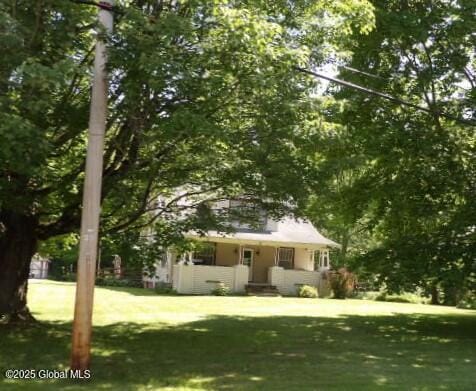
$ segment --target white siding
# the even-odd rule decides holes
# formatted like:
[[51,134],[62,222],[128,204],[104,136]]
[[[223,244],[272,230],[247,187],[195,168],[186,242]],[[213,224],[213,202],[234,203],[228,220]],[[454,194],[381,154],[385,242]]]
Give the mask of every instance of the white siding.
[[223,283],[233,292],[243,292],[245,285],[248,281],[248,267],[244,265],[238,265],[230,267],[224,266],[212,266],[190,265],[179,264],[174,266],[173,271],[173,287],[178,293],[187,294],[210,294],[216,288],[219,283]]
[[232,267],[208,266],[195,266],[192,278],[192,294],[209,294],[214,289],[215,289],[218,283],[224,283],[228,288],[233,289],[234,271]]
[[294,269],[310,271],[314,271],[313,252],[315,250],[310,250],[301,248],[295,248],[294,263]]
[[280,293],[284,295],[297,295],[297,291],[300,285],[310,285],[319,288],[321,277],[321,272],[311,271],[287,270],[280,267],[273,267],[269,269],[269,280],[272,285],[276,286]]

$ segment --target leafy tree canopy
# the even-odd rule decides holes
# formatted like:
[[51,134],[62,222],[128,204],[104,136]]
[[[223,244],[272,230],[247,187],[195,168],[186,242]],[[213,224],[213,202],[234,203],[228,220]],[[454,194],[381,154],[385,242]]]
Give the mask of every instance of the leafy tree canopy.
[[424,288],[429,292],[441,287],[448,303],[454,302],[467,289],[475,289],[476,219],[476,146],[475,127],[442,117],[439,113],[444,112],[460,118],[475,118],[475,22],[473,1],[375,1],[376,28],[369,34],[352,41],[349,49],[353,54],[349,67],[341,69],[342,78],[404,99],[415,104],[428,107],[434,114],[428,114],[351,90],[332,87],[331,92],[340,104],[330,102],[328,113],[331,118],[340,118],[341,125],[326,137],[326,163],[322,167],[323,178],[327,175],[328,193],[316,200],[317,214],[324,209],[325,201],[336,199],[325,207],[333,210],[339,229],[352,227],[353,239],[367,244],[356,259],[363,268],[374,273],[392,290]]
[[[196,195],[199,204],[205,199],[227,198],[239,194],[262,200],[273,199],[271,207],[278,213],[284,202],[300,205],[309,193],[313,161],[299,147],[313,142],[320,128],[303,126],[311,118],[319,118],[318,105],[310,99],[316,80],[295,71],[294,66],[316,66],[347,42],[352,31],[368,32],[373,24],[372,7],[365,0],[315,1],[155,1],[118,1],[122,13],[116,15],[114,34],[108,38],[110,58],[108,69],[110,75],[109,108],[105,154],[102,226],[104,232],[120,232],[152,223],[150,216],[164,226],[179,210],[180,197],[172,197],[180,188],[183,194]],[[29,258],[36,249],[38,241],[77,230],[79,222],[91,77],[96,9],[72,1],[43,0],[39,1],[4,1],[0,3],[0,196],[0,313],[16,311],[24,307]],[[174,199],[165,205],[156,203],[158,195]]]

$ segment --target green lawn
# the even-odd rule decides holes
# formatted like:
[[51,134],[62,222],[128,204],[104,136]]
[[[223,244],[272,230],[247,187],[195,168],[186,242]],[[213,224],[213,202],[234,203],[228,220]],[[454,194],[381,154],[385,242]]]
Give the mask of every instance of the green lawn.
[[[158,296],[152,292],[139,289],[109,288],[96,288],[94,321],[93,378],[87,382],[91,389],[106,390],[217,390],[476,390],[476,312],[436,306],[351,300],[309,299],[287,298]],[[29,293],[30,307],[41,323],[37,327],[20,329],[0,328],[0,368],[31,368],[60,369],[68,366],[74,291],[74,283],[31,282]],[[58,380],[54,381],[6,381],[0,375],[0,390],[77,390],[87,381]]]

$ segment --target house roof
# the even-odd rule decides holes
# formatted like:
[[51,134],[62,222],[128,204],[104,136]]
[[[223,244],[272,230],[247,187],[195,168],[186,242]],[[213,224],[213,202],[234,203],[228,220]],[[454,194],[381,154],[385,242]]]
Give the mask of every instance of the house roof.
[[340,247],[340,245],[320,234],[310,222],[300,219],[285,218],[277,223],[277,229],[272,231],[259,232],[248,230],[238,230],[233,233],[223,233],[215,231],[209,231],[203,236],[198,235],[197,233],[191,232],[186,235],[188,237],[203,240],[229,243],[246,244],[256,244],[276,246],[288,246],[315,249],[330,247]]

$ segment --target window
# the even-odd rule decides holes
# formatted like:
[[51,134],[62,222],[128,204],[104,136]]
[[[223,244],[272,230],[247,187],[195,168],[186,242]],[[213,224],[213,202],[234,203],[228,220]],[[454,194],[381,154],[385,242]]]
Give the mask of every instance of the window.
[[293,269],[294,265],[294,248],[288,248],[282,247],[278,249],[278,266],[282,267],[285,269]]
[[265,210],[251,200],[241,199],[237,200],[230,200],[229,212],[235,228],[241,229],[245,229],[258,232],[264,231],[267,223],[267,214]]
[[321,250],[316,252],[316,256],[315,259],[318,260],[317,268],[320,269],[324,268],[328,269],[330,267],[330,263],[329,250]]
[[205,265],[214,265],[215,263],[215,244],[211,243],[206,243],[199,249],[194,252],[193,260],[194,264]]

